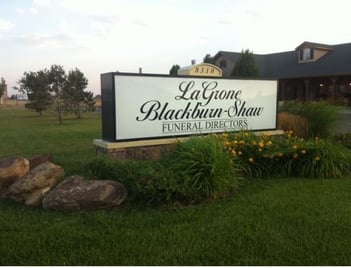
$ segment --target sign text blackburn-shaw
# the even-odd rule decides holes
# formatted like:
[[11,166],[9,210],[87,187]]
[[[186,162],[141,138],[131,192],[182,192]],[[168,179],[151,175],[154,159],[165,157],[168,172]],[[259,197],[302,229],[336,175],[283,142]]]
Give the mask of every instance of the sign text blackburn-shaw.
[[103,125],[103,138],[116,141],[166,137],[213,133],[228,131],[249,130],[267,130],[276,129],[277,97],[277,82],[270,80],[240,80],[216,78],[182,77],[174,77],[158,75],[139,75],[116,73],[102,74]]

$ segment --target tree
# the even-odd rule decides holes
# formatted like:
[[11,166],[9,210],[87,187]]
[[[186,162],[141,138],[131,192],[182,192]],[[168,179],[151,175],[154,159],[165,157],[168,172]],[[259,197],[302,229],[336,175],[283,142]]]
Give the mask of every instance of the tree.
[[244,50],[246,51],[242,50],[241,54],[237,62],[236,63],[231,75],[231,76],[250,77],[257,77],[258,75],[258,69],[256,65],[255,60],[253,53],[249,51],[249,49]]
[[[66,109],[72,111],[78,119],[82,117],[80,112],[83,105],[87,102],[93,101],[92,94],[86,94],[90,92],[84,92],[88,84],[88,80],[84,75],[79,69],[75,68],[74,70],[70,70],[68,74],[64,90],[63,96]],[[91,102],[88,106],[91,106]]]
[[173,65],[169,72],[170,75],[173,76],[177,76],[177,73],[180,68],[181,67],[177,64],[175,65]]
[[80,70],[76,68],[73,70],[69,71],[68,76],[62,66],[58,65],[52,65],[49,70],[47,69],[41,70],[37,72],[25,72],[23,77],[18,82],[20,88],[14,88],[22,93],[27,93],[29,101],[26,105],[26,107],[35,111],[41,115],[43,111],[51,107],[53,107],[56,112],[60,124],[62,124],[63,114],[66,111],[74,112],[77,118],[81,118],[80,109],[93,110],[95,103],[93,97],[93,93],[89,92],[84,92],[88,84],[88,80]]
[[48,74],[50,86],[50,92],[52,96],[53,101],[54,109],[57,113],[59,124],[62,124],[62,117],[64,110],[64,89],[66,81],[66,76],[65,71],[62,66],[58,65],[52,65]]
[[83,107],[84,109],[90,111],[94,111],[95,109],[95,102],[93,94],[93,92],[83,92],[83,103],[82,101]]
[[[2,76],[0,84],[0,101],[5,91],[6,87],[7,86],[4,78]],[[1,101],[0,104],[1,106]]]
[[47,109],[51,106],[52,102],[51,95],[49,91],[49,86],[48,71],[49,70],[45,69],[37,72],[25,72],[23,77],[18,81],[20,88],[14,88],[22,93],[27,93],[28,98],[29,102],[24,106],[27,108],[35,111],[41,116],[43,111]]
[[206,54],[206,55],[203,60],[204,63],[207,63],[215,65],[215,61],[214,56],[213,58],[210,54]]

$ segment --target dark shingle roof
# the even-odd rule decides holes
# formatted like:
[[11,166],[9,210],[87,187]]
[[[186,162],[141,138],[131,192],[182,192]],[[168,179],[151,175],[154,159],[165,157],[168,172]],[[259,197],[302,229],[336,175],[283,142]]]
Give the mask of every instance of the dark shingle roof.
[[214,59],[217,60],[221,55],[225,57],[225,58],[234,61],[232,62],[236,62],[240,56],[242,54],[237,52],[220,51],[214,56]]
[[[298,63],[298,50],[262,55],[254,54],[256,64],[259,70],[260,77],[273,79],[284,78],[296,78],[309,77],[326,76],[347,75],[351,75],[351,43],[335,45],[326,45],[308,42],[303,42],[298,48],[303,45],[309,45],[315,47],[323,47],[329,50],[328,53],[316,61],[303,63]],[[214,56],[218,58],[221,54],[227,58],[233,60],[234,62],[237,60],[241,53],[220,51]]]
[[344,75],[351,75],[351,43],[343,44],[331,46],[332,49],[324,56],[317,60],[312,62],[300,63],[298,61],[298,51],[292,51],[274,54],[265,55],[264,62],[263,77],[270,78],[291,78],[321,76]]

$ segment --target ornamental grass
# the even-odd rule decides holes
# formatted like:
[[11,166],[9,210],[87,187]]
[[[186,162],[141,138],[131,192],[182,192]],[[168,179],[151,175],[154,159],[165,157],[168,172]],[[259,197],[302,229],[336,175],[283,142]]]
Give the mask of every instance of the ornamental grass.
[[278,119],[277,121],[278,125],[278,129],[290,131],[294,131],[293,132],[296,136],[301,137],[307,138],[309,134],[309,125],[308,120],[304,117],[303,116],[290,113],[286,112],[281,112],[279,113],[278,114]]
[[206,137],[193,137],[185,142],[178,143],[176,148],[163,163],[172,172],[178,186],[179,192],[187,199],[191,199],[196,201],[209,198],[214,199],[226,196],[232,192],[240,183],[239,171],[240,167],[234,164],[229,153],[223,149],[220,138],[214,135],[210,135]]
[[300,137],[309,138],[318,136],[323,138],[327,137],[331,134],[332,126],[340,120],[340,111],[344,108],[325,102],[309,102],[303,103],[292,101],[288,101],[279,107],[278,122],[280,129],[287,130],[294,130],[294,133]]

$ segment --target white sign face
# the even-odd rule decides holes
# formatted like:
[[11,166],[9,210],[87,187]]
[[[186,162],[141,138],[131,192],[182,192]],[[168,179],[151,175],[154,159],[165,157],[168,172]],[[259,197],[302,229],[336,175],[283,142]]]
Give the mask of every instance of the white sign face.
[[145,138],[157,138],[188,135],[213,133],[244,130],[261,130],[276,129],[277,107],[277,81],[267,80],[244,80],[185,77],[132,76],[128,75],[115,75],[116,135],[116,140],[140,139]]

